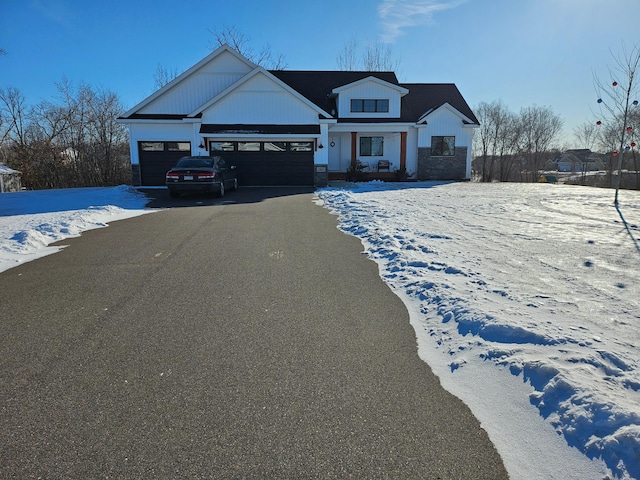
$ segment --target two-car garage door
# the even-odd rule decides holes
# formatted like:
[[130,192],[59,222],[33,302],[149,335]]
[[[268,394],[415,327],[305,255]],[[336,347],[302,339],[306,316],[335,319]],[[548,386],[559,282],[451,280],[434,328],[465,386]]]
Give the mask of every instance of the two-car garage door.
[[[314,141],[210,141],[209,152],[202,151],[204,155],[217,155],[223,157],[227,163],[237,167],[238,183],[242,186],[314,185]],[[139,142],[139,157],[141,176],[141,184],[145,186],[164,185],[165,181],[164,175],[181,157],[190,155],[191,147],[190,142]]]
[[224,158],[227,163],[237,167],[238,183],[242,186],[308,185],[314,185],[313,156],[314,142],[254,141],[210,141],[209,145],[210,155],[218,155]]

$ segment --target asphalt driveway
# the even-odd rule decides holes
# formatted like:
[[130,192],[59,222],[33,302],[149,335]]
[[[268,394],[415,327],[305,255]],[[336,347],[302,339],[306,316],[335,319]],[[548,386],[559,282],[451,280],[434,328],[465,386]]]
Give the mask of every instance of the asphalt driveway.
[[221,199],[193,197],[170,200],[164,191],[150,191],[153,206],[170,207],[157,213],[118,222],[64,242],[64,251],[0,273],[0,478],[382,478],[507,479],[501,459],[472,413],[456,398],[444,391],[426,364],[418,358],[415,337],[405,307],[379,277],[376,265],[361,254],[360,241],[336,230],[337,218],[314,203],[309,189],[241,189]]

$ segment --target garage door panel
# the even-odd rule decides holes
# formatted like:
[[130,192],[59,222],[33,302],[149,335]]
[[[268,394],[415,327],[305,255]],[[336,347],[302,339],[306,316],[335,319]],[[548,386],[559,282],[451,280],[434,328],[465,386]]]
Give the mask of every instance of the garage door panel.
[[[160,186],[165,185],[165,174],[169,170],[176,164],[179,159],[190,154],[190,142],[139,142],[139,155],[141,182],[141,186]],[[149,150],[145,150],[146,145],[150,146],[154,144],[155,148]],[[176,149],[180,145],[180,150]]]
[[270,186],[293,185],[313,185],[314,178],[313,161],[313,152],[239,152],[220,152],[221,156],[229,163],[237,166],[238,183],[242,186]]
[[142,186],[156,186],[165,185],[165,175],[167,171],[171,169],[184,154],[176,156],[168,156],[164,158],[155,159],[140,160]]

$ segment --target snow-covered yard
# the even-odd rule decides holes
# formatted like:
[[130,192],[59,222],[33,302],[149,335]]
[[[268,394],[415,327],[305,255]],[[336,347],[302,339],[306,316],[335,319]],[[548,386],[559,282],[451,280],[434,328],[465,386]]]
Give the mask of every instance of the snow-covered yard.
[[[341,229],[362,239],[365,252],[379,265],[380,275],[407,305],[416,333],[419,353],[440,378],[443,385],[467,403],[489,433],[513,479],[569,479],[640,478],[640,235],[640,192],[621,192],[621,210],[626,224],[612,205],[613,191],[589,188],[544,184],[421,183],[401,184],[373,182],[354,186],[318,190],[316,201],[339,215]],[[59,250],[47,244],[120,219],[151,211],[143,209],[147,199],[133,189],[123,186],[108,188],[21,192],[0,195],[0,271]]]
[[625,222],[614,208],[612,190],[547,184],[420,183],[411,185],[371,183],[345,188],[329,188],[318,191],[318,201],[339,215],[341,230],[361,238],[366,254],[378,263],[381,276],[408,306],[418,341],[420,355],[440,377],[442,384],[469,405],[497,446],[513,479],[640,478],[640,226],[640,192],[621,191],[621,210]]
[[150,212],[144,208],[148,200],[144,195],[127,186],[118,187],[67,189],[56,190],[24,191],[0,194],[0,272],[4,271],[25,262],[59,251],[61,247],[49,247],[48,245],[59,240],[80,235],[84,231],[107,226],[109,222],[128,218]]

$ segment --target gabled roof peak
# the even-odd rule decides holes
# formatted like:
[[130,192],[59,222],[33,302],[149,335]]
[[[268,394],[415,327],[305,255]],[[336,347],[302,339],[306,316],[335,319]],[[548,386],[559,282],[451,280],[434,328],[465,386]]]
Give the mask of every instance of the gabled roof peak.
[[[377,83],[393,89],[398,91],[402,95],[406,95],[409,91],[409,90],[399,85],[397,81],[393,82],[388,81],[376,76],[376,72],[364,72],[360,72],[364,77],[355,81],[347,83],[333,89],[331,93],[339,93],[349,88],[352,88],[356,86],[371,82]],[[391,72],[394,78],[395,80],[395,73]],[[367,73],[370,75],[364,76]],[[380,73],[385,73],[383,72],[377,72]]]
[[121,118],[127,118],[134,114],[179,84],[198,70],[202,68],[216,58],[225,53],[231,54],[247,66],[250,71],[258,66],[243,56],[228,44],[223,44],[201,60],[169,82],[151,95],[146,98],[141,102],[125,113]]

